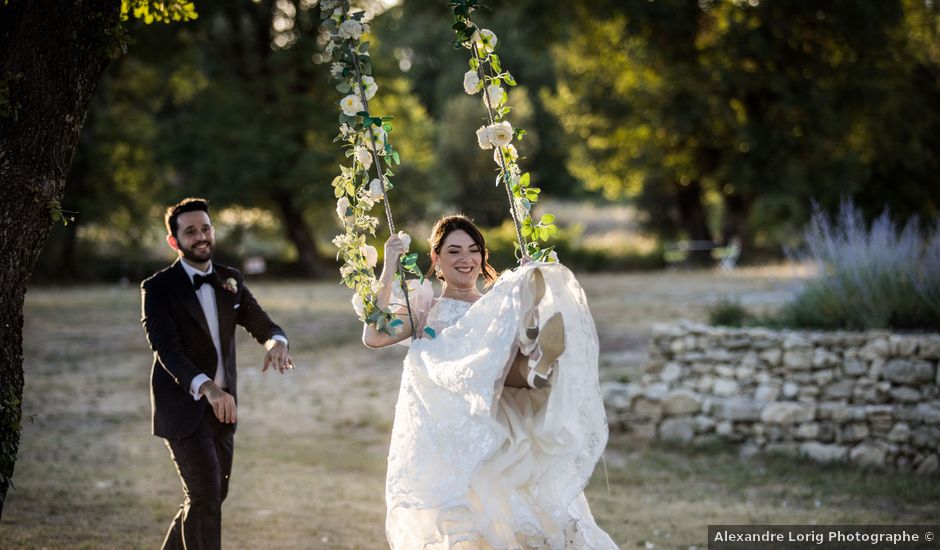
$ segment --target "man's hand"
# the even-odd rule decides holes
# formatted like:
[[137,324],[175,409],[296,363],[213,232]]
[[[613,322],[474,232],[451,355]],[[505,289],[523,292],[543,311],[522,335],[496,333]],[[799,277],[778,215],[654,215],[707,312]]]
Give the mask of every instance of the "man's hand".
[[215,415],[220,422],[235,424],[237,415],[235,400],[233,396],[223,390],[212,381],[206,381],[199,389],[200,394],[205,396],[212,407]]
[[294,368],[293,361],[288,348],[284,343],[278,340],[274,340],[275,343],[270,348],[265,356],[263,365],[262,372],[266,372],[270,368],[276,369],[281,373]]

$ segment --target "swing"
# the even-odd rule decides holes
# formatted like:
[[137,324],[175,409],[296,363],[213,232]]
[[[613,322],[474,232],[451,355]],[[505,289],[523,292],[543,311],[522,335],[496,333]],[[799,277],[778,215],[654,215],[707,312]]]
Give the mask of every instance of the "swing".
[[[390,234],[396,231],[388,194],[391,187],[392,165],[400,165],[400,158],[387,136],[393,129],[390,116],[373,116],[369,110],[369,101],[379,89],[373,78],[369,43],[359,40],[369,30],[362,11],[350,13],[349,0],[321,0],[322,25],[331,33],[326,49],[332,58],[331,73],[338,91],[345,95],[340,102],[340,133],[334,141],[343,142],[353,167],[341,166],[341,173],[333,181],[334,195],[338,199],[337,212],[346,232],[333,239],[345,264],[341,268],[342,282],[356,292],[357,311],[362,321],[390,335],[403,324],[390,310],[380,308],[375,302],[376,282],[373,270],[378,252],[366,242],[366,234],[374,236],[379,221],[369,214],[376,202],[382,202]],[[510,142],[526,135],[524,130],[512,128],[506,117],[510,111],[502,84],[515,87],[516,82],[510,73],[502,68],[500,59],[495,52],[497,37],[491,31],[477,28],[470,17],[479,0],[455,0],[450,3],[455,17],[456,46],[470,51],[469,70],[464,77],[464,90],[473,96],[481,91],[487,124],[476,131],[478,142],[482,149],[493,149],[499,172],[496,182],[506,193],[515,230],[518,257],[538,261],[554,261],[553,247],[540,247],[539,241],[547,241],[557,233],[553,216],[546,214],[535,224],[531,217],[531,209],[537,201],[540,190],[532,186],[530,175],[519,170],[517,150]],[[417,266],[417,253],[403,255],[399,262],[397,277],[401,285],[413,340],[416,336],[406,273],[414,274],[420,284],[425,279]]]

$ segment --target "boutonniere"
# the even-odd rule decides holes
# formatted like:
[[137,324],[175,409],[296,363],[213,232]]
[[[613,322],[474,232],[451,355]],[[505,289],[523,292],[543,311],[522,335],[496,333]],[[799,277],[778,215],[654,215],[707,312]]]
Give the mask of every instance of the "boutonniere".
[[236,279],[230,277],[224,281],[223,286],[224,289],[232,293],[237,293],[238,287]]

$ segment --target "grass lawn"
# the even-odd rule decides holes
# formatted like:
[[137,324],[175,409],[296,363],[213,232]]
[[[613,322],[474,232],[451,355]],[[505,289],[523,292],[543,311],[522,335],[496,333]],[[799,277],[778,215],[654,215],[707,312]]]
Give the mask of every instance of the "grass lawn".
[[[26,302],[24,425],[18,463],[0,527],[1,548],[157,548],[181,498],[178,479],[163,442],[149,434],[148,378],[151,359],[139,322],[139,295],[136,288],[94,287],[31,289]],[[384,461],[405,348],[377,351],[363,349],[346,289],[330,282],[251,285],[260,302],[288,332],[298,369],[283,375],[260,372],[262,350],[245,333],[239,334],[240,410],[232,486],[224,508],[223,543],[226,548],[384,548]],[[586,492],[598,521],[623,548],[705,546],[708,523],[930,523],[940,516],[940,483],[937,479],[816,465],[783,457],[741,457],[729,446],[691,449],[659,445],[615,435]],[[642,366],[652,323],[687,318],[704,321],[706,305],[722,297],[735,297],[752,306],[773,308],[794,290],[785,271],[763,269],[724,274],[702,272],[583,276],[597,323],[602,353],[602,379],[628,377]]]

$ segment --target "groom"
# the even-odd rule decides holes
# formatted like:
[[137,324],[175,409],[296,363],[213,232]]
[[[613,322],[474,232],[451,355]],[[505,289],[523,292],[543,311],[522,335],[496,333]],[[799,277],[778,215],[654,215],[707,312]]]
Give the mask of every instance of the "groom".
[[227,493],[233,458],[235,425],[237,417],[236,388],[235,325],[241,325],[267,349],[262,372],[272,367],[282,373],[293,366],[284,331],[270,319],[244,285],[241,273],[235,269],[211,263],[215,242],[207,201],[190,197],[166,210],[167,243],[180,254],[178,261],[142,282],[142,322],[155,357],[151,377],[152,432],[164,439],[182,482],[184,500],[166,535],[163,549],[219,549],[221,545],[221,505]]

